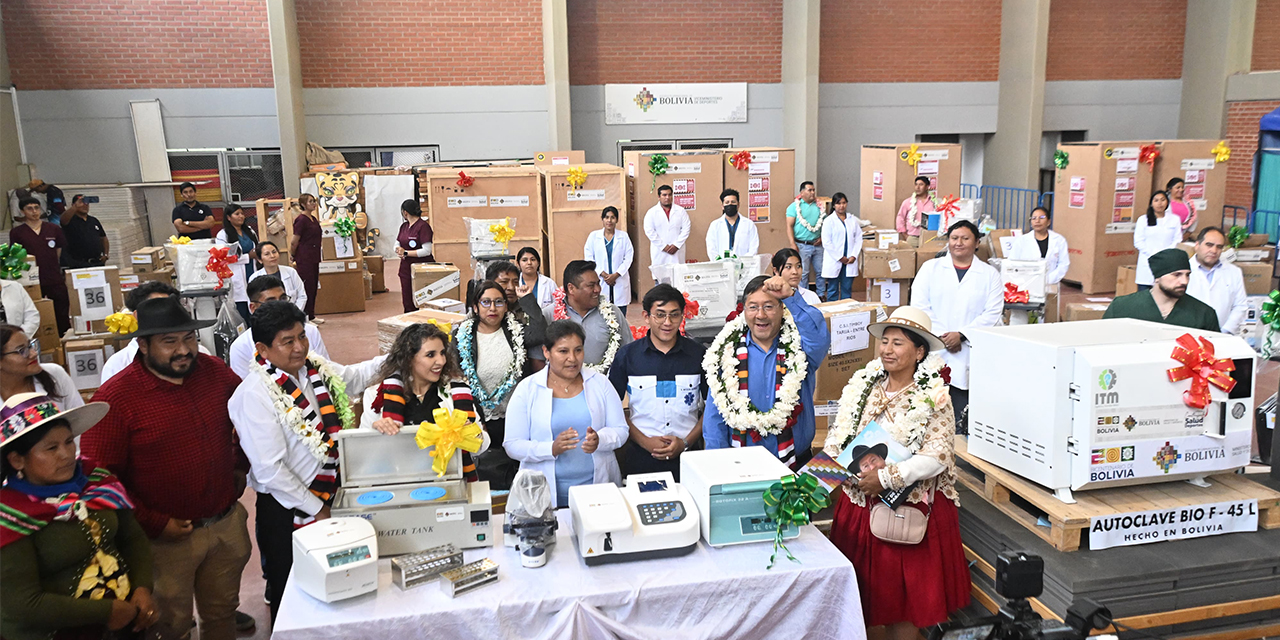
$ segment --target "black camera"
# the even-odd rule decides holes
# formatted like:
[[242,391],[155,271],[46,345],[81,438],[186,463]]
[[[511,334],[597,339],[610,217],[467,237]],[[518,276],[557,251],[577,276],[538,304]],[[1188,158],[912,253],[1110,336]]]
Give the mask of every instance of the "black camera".
[[1085,640],[1093,629],[1104,629],[1110,624],[1111,616],[1109,610],[1093,601],[1085,599],[1078,600],[1069,608],[1065,622],[1044,619],[1033,610],[1029,599],[1037,597],[1043,592],[1043,558],[1023,552],[1006,552],[998,555],[995,567],[995,591],[1006,600],[995,615],[968,623],[950,622],[934,627],[928,635],[929,640]]

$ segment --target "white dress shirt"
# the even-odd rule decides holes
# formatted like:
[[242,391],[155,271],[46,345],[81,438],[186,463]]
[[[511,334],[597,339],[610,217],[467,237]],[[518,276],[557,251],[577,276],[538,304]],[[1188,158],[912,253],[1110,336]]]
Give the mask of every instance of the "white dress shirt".
[[225,228],[219,231],[215,239],[218,246],[231,249],[230,254],[237,256],[237,261],[228,267],[232,270],[231,287],[231,299],[235,302],[249,302],[246,290],[247,280],[245,274],[245,268],[252,262],[249,255],[241,251],[241,247],[238,242],[233,244],[228,242]]
[[798,291],[805,302],[811,305],[816,305],[822,302],[818,294],[804,287],[798,287]]
[[21,328],[28,338],[36,339],[40,326],[40,314],[25,289],[15,281],[5,280],[0,280],[0,303],[3,307],[7,323]]
[[[827,216],[821,230],[823,253],[820,275],[824,278],[836,278],[840,276],[843,264],[839,261],[841,257],[849,256],[860,257],[863,241],[863,236],[860,220],[849,212],[842,222],[837,214]],[[845,277],[856,277],[859,273],[860,259],[846,266]]]
[[[116,352],[104,363],[100,377],[100,384],[104,384],[110,379],[132,364],[138,351],[137,338],[131,340],[125,347]],[[212,355],[203,345],[199,345],[198,349],[201,354]]]
[[727,250],[740,257],[756,255],[759,247],[759,238],[755,223],[741,215],[737,216],[738,220],[732,247],[729,242],[729,223],[726,217],[722,215],[710,223],[705,239],[708,259],[712,260],[721,255]]
[[[949,255],[927,261],[918,271],[910,292],[911,306],[924,310],[930,317],[934,334],[940,336],[948,331],[964,333],[971,328],[992,327],[1001,324],[1003,311],[1003,282],[999,272],[986,263],[975,257],[962,281]],[[967,390],[970,346],[966,338],[956,354],[944,349],[940,354],[951,370],[951,386]]]
[[56,402],[59,408],[64,411],[85,405],[84,400],[66,369],[56,364],[48,363],[42,363],[41,368],[50,375],[56,388],[52,390],[45,389],[38,379],[33,380],[35,392],[47,395]]
[[[276,407],[267,385],[275,383],[252,373],[238,386],[229,403],[230,414],[243,450],[250,463],[248,483],[256,492],[269,494],[286,509],[298,509],[313,516],[324,507],[323,501],[309,491],[309,487],[322,466],[322,460],[314,455],[310,447],[284,423],[283,416]],[[375,378],[386,355],[355,365],[331,364],[345,383],[350,396],[358,397]],[[317,405],[315,393],[305,376],[305,369],[290,376],[313,408]]]
[[[255,343],[252,337],[252,330],[246,330],[239,335],[230,347],[228,356],[230,369],[243,379],[247,377],[256,347]],[[330,357],[318,327],[308,322],[305,326],[305,332],[310,344],[310,350],[328,360]]]
[[1042,259],[1034,232],[1025,233],[1014,238],[1012,251],[1009,256],[1009,260],[1030,261],[1044,260],[1045,264],[1045,281],[1046,285],[1059,283],[1065,276],[1070,264],[1067,241],[1063,235],[1049,229],[1048,234],[1048,252]]
[[269,274],[263,269],[256,270],[249,278],[250,282],[260,277],[271,275],[278,277],[283,282],[286,293],[294,304],[300,309],[304,310],[308,299],[303,282],[296,270],[292,267],[284,265],[279,265],[279,272],[275,274]]
[[1147,259],[1162,250],[1177,247],[1183,237],[1180,219],[1169,211],[1162,218],[1158,218],[1155,226],[1148,226],[1145,214],[1138,216],[1136,220],[1133,243],[1139,254],[1136,267],[1135,278],[1136,285],[1154,285],[1154,279]]
[[1247,313],[1246,294],[1242,271],[1235,265],[1219,261],[1213,268],[1207,268],[1196,259],[1192,267],[1186,293],[1212,307],[1217,314],[1222,333],[1234,334],[1240,327]]
[[[673,202],[669,217],[660,204],[656,204],[646,212],[643,223],[643,230],[650,243],[651,265],[674,264],[681,264],[685,263],[686,243],[691,231],[691,222],[686,210]],[[678,246],[678,251],[674,254],[669,254],[662,250],[668,245]]]

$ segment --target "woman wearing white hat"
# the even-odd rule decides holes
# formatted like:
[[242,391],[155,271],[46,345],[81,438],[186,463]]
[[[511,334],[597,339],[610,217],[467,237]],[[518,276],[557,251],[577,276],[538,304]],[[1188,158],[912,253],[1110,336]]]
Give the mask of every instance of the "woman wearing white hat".
[[[951,613],[968,605],[970,580],[959,531],[953,443],[955,423],[948,388],[949,370],[938,352],[945,348],[943,341],[933,334],[931,318],[923,310],[903,305],[887,321],[871,324],[868,331],[879,340],[879,357],[853,376],[842,392],[839,410],[823,450],[836,459],[870,423],[877,423],[899,446],[854,449],[861,464],[850,464],[860,474],[842,485],[843,495],[836,493],[831,541],[850,559],[857,572],[867,627],[884,627],[889,640],[916,638],[919,630],[947,620]],[[907,494],[896,509],[884,502],[885,494]],[[914,522],[915,528],[892,530],[881,525],[892,522]],[[889,448],[910,453],[883,459]],[[870,451],[882,457],[862,459]]]
[[26,393],[10,396],[0,408],[0,466],[5,480],[0,492],[0,551],[0,635],[11,640],[46,638],[58,630],[90,638],[127,627],[139,632],[155,623],[159,616],[151,592],[153,584],[150,542],[133,515],[133,506],[116,476],[87,459],[77,457],[75,438],[93,426],[107,413],[108,404],[97,402],[64,412],[44,394]]

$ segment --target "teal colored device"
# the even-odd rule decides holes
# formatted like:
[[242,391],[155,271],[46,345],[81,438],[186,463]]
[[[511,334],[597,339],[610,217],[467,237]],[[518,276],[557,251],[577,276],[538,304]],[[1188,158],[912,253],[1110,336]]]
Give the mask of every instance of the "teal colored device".
[[[766,517],[763,494],[773,484],[793,472],[764,447],[744,447],[686,452],[681,455],[681,483],[691,495],[701,514],[702,537],[713,547],[754,542],[771,542],[775,539],[777,524]],[[784,527],[784,539],[796,538],[800,532],[793,524]]]

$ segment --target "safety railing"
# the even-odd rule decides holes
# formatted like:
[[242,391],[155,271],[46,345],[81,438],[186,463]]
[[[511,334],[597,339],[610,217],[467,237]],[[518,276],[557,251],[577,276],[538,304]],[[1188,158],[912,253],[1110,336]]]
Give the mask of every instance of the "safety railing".
[[1280,233],[1280,211],[1268,210],[1255,210],[1249,216],[1249,221],[1248,226],[1251,233],[1265,233],[1269,235],[1269,242],[1276,243]]
[[961,189],[960,198],[971,199],[980,197],[980,191],[981,187],[979,185],[967,183],[961,183],[960,187]]
[[1243,226],[1250,229],[1250,222],[1251,216],[1248,208],[1232,205],[1223,205],[1223,212],[1222,225],[1224,229],[1228,229],[1233,226]]
[[980,190],[983,214],[991,217],[998,229],[1026,229],[1028,215],[1038,202],[1040,194],[1037,190],[983,185]]

